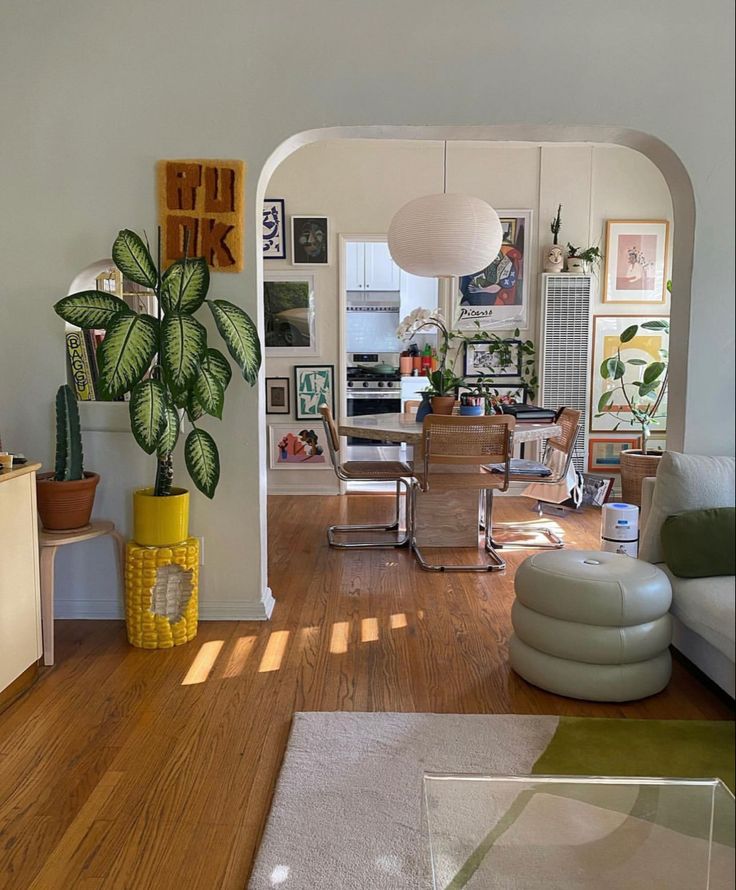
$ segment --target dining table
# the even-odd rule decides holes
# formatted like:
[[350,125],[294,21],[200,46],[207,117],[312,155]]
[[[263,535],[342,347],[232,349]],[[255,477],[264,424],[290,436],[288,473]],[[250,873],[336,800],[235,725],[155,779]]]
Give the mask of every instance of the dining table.
[[[478,546],[479,491],[458,489],[441,492],[417,491],[415,522],[415,538],[418,545],[428,547],[468,548]],[[420,457],[423,440],[423,422],[417,422],[415,414],[403,413],[385,413],[350,417],[342,419],[339,425],[339,435],[413,446],[415,460]],[[514,429],[513,438],[514,447],[535,443],[543,443],[548,439],[561,435],[562,428],[554,423],[523,423],[517,422]]]

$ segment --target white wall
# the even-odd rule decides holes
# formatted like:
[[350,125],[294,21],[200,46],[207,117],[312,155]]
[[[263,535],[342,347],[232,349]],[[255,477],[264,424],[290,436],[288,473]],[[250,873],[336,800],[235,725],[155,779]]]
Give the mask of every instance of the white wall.
[[[498,209],[531,209],[533,213],[533,243],[529,258],[531,304],[525,336],[538,342],[539,284],[545,246],[552,242],[549,226],[559,203],[563,203],[563,226],[559,242],[584,247],[599,244],[605,250],[605,220],[611,218],[672,219],[672,203],[668,187],[658,168],[641,153],[620,146],[499,144],[461,141],[448,143],[448,191],[477,195]],[[291,265],[290,259],[265,261],[263,271],[314,273],[317,314],[319,355],[300,358],[269,357],[266,362],[266,375],[293,378],[293,365],[326,362],[338,366],[341,347],[338,337],[339,234],[386,234],[392,215],[409,199],[442,189],[443,143],[434,141],[364,140],[319,141],[295,151],[277,168],[267,187],[269,197],[284,198],[287,217],[308,214],[329,216],[331,230],[330,265],[306,270]],[[291,470],[268,471],[270,492],[309,493],[338,490],[335,478],[324,472]],[[623,305],[620,314],[669,313],[668,303],[653,310],[641,306]],[[594,312],[619,315],[619,307],[600,303],[600,288],[596,288]],[[269,422],[287,419],[270,415]]]
[[[474,0],[459,4],[439,0],[375,0],[371,3],[287,0],[275,4],[212,0],[206,6],[189,0],[128,0],[124,6],[97,0],[3,4],[0,13],[0,192],[3,202],[0,237],[0,418],[5,443],[49,464],[52,442],[48,405],[64,373],[59,353],[59,321],[49,309],[77,271],[106,254],[119,227],[153,230],[156,225],[154,163],[164,157],[235,157],[248,161],[245,273],[214,276],[212,294],[236,301],[258,317],[258,173],[292,135],[322,128],[354,127],[358,135],[408,135],[390,128],[427,127],[421,133],[442,139],[441,127],[488,126],[481,138],[569,139],[567,126],[586,140],[635,144],[658,161],[675,187],[675,278],[681,294],[671,346],[689,361],[672,386],[679,434],[689,451],[733,453],[734,254],[733,57],[734,6],[731,0],[620,0],[616,3],[568,0],[562,12],[558,5]],[[237,616],[265,614],[265,438],[257,391],[231,385],[225,419],[216,425],[222,449],[222,484],[214,502],[194,497],[191,530],[207,535],[207,581],[201,607]],[[147,480],[121,454],[117,484],[130,489]],[[85,594],[94,590],[95,577],[60,575],[59,582]]]

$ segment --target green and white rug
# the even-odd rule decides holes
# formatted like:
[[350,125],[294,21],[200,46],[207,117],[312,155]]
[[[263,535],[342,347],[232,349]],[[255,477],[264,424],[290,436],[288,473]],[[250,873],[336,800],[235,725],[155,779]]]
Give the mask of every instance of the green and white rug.
[[319,712],[296,714],[263,840],[249,885],[252,890],[280,887],[289,890],[421,890],[432,887],[425,824],[422,811],[422,780],[425,772],[494,775],[605,775],[620,776],[719,777],[734,789],[734,726],[733,722],[627,720],[499,715],[456,715]]

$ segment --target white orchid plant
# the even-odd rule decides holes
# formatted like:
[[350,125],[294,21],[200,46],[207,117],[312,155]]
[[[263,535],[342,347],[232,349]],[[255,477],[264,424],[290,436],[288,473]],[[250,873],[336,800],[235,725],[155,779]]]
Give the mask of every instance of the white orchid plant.
[[462,378],[457,377],[454,372],[455,361],[448,368],[448,355],[453,334],[448,328],[441,309],[430,310],[418,307],[403,319],[397,329],[397,338],[409,342],[422,330],[434,328],[440,333],[441,341],[438,346],[439,362],[439,368],[429,374],[428,379],[430,383],[429,394],[437,396],[444,396],[454,393],[458,386],[462,384]]

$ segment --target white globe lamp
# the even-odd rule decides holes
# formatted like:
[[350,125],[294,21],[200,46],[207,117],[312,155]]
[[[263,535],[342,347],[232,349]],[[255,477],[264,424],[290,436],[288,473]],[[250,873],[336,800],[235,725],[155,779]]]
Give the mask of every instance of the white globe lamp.
[[444,193],[424,196],[408,202],[394,216],[388,229],[388,247],[394,262],[408,273],[425,277],[446,277],[470,275],[483,270],[498,256],[502,242],[502,228],[497,212],[486,202],[474,196]]

